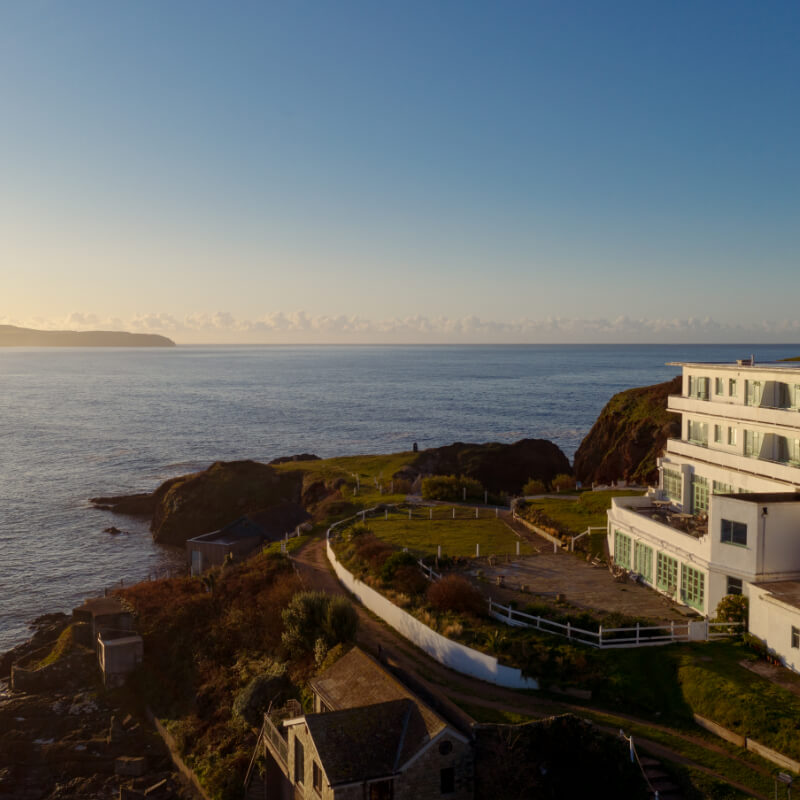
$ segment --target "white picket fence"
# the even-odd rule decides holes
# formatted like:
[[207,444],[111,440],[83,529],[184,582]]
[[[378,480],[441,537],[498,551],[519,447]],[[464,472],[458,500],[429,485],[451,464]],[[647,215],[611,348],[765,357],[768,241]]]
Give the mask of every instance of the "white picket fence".
[[576,642],[599,648],[625,648],[661,645],[679,642],[703,642],[729,637],[740,631],[744,623],[713,622],[705,620],[692,620],[652,626],[640,625],[616,628],[599,627],[597,632],[573,626],[569,622],[563,624],[500,604],[489,598],[489,615],[510,626],[531,628],[563,637]]

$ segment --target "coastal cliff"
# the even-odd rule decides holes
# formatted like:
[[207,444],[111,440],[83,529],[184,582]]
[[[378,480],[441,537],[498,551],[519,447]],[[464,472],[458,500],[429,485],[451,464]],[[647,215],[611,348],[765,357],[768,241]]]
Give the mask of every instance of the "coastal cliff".
[[503,444],[495,442],[481,444],[457,443],[423,451],[397,476],[413,479],[419,476],[453,474],[476,479],[490,492],[520,493],[524,484],[532,477],[549,484],[555,476],[561,474],[571,474],[572,470],[565,454],[552,441],[540,439],[524,439],[512,444]]
[[47,331],[25,328],[9,325],[0,325],[0,346],[17,347],[176,347],[175,342],[164,336],[152,334],[139,334],[117,331]]
[[622,479],[630,483],[651,484],[657,480],[656,458],[663,452],[667,439],[680,435],[680,416],[667,411],[667,397],[681,392],[681,377],[677,376],[669,382],[626,390],[613,396],[607,404],[576,452],[574,460],[575,477],[587,484],[596,483],[603,484]]

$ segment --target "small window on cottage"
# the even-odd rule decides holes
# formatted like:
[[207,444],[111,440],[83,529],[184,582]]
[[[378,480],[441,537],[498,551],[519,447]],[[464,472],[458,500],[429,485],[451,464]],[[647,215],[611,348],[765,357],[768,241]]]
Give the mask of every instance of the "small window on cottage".
[[304,780],[304,749],[302,743],[295,737],[294,756],[294,777],[295,783],[303,784]]
[[440,769],[440,784],[441,794],[451,794],[455,792],[455,769],[451,767]]
[[393,780],[391,779],[385,780],[377,781],[369,785],[369,800],[393,800]]
[[316,792],[321,795],[322,791],[322,772],[319,766],[315,760],[313,763],[313,787]]
[[792,625],[791,632],[791,647],[796,649],[800,648],[800,629]]

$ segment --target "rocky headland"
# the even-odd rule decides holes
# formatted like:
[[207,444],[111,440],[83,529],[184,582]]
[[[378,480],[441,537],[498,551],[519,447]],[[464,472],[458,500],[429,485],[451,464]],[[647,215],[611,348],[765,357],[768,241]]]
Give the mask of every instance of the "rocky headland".
[[175,342],[164,336],[153,334],[140,334],[117,331],[48,331],[18,327],[10,325],[0,325],[0,346],[19,347],[176,347]]
[[630,389],[614,395],[609,401],[576,452],[574,460],[574,476],[586,484],[597,483],[605,484],[619,480],[645,485],[656,482],[658,477],[656,459],[664,450],[667,439],[680,436],[680,416],[667,411],[667,397],[681,392],[681,376],[669,381],[654,385]]

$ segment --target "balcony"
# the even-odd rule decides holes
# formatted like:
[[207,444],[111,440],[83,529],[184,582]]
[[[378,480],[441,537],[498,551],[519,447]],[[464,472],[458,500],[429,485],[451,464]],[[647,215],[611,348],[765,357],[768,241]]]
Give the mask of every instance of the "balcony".
[[787,489],[800,486],[800,469],[793,461],[781,462],[773,461],[753,456],[713,449],[690,442],[680,440],[670,439],[667,443],[665,454],[678,456],[745,474],[752,475],[787,484]]
[[668,410],[676,413],[687,414],[696,414],[728,420],[755,423],[761,425],[782,427],[796,430],[800,430],[800,409],[745,405],[741,403],[722,398],[713,400],[699,398],[695,396],[689,397],[678,395],[671,395],[668,399]]

